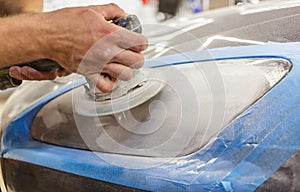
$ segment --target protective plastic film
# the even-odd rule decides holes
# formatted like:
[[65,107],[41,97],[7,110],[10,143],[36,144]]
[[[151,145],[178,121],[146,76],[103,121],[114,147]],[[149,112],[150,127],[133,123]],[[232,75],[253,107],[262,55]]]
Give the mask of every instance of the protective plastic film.
[[[212,58],[219,60],[254,58],[277,58],[285,63],[280,67],[284,73],[289,72],[279,83],[270,80],[274,71],[282,71],[274,68],[268,75],[267,82],[272,82],[273,88],[261,97],[231,121],[205,146],[191,154],[178,157],[166,158],[159,158],[90,151],[58,146],[34,140],[30,137],[30,128],[35,115],[46,105],[52,101],[56,101],[68,91],[74,89],[73,85],[62,88],[42,98],[15,118],[4,130],[2,144],[2,158],[14,159],[79,175],[85,177],[151,191],[253,191],[272,175],[300,146],[299,124],[300,100],[300,70],[299,43],[269,43],[261,46],[232,47],[210,50],[209,56],[203,51],[188,52],[184,57],[180,55],[175,55],[163,57],[158,60],[149,60],[145,63],[145,67],[154,67],[171,66],[176,67],[193,62],[204,63]],[[76,86],[85,83],[76,81]],[[218,81],[215,75],[212,82]],[[294,66],[289,70],[291,62]],[[19,105],[15,101],[11,105]],[[248,84],[243,88],[248,90]],[[240,83],[239,79],[233,83]],[[226,89],[224,85],[224,94]]]

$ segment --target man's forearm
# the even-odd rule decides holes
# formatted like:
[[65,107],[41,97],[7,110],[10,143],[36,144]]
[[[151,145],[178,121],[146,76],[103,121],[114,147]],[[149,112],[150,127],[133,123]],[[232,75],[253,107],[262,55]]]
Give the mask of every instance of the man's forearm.
[[[142,35],[125,29],[109,21],[124,17],[127,14],[115,4],[108,4],[106,5],[92,6],[62,9],[53,12],[30,14],[26,14],[0,19],[0,67],[5,67],[19,63],[46,58],[53,60],[60,64],[63,68],[69,72],[74,72],[91,77],[96,85],[101,91],[106,92],[112,90],[117,79],[127,80],[133,75],[133,68],[140,68],[144,62],[144,58],[141,52],[147,48],[147,39]],[[15,67],[16,76],[22,79],[27,79],[22,76],[20,68]],[[36,75],[29,78],[30,79],[35,79]],[[12,69],[10,74],[14,74]]]
[[22,63],[43,58],[46,57],[42,48],[43,35],[42,32],[43,20],[41,16],[43,14],[25,14],[27,15],[14,16],[12,17],[0,18],[0,68],[10,66],[14,64]]

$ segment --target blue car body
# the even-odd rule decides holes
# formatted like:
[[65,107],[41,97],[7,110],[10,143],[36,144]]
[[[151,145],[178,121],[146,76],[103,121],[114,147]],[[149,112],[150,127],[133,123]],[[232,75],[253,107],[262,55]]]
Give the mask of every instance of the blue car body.
[[135,189],[154,191],[253,191],[271,176],[300,146],[300,136],[299,132],[300,120],[300,43],[269,43],[262,45],[239,47],[227,47],[209,50],[209,58],[206,51],[198,51],[185,53],[183,58],[182,54],[166,56],[156,59],[146,60],[145,67],[158,68],[167,65],[182,65],[197,61],[236,59],[243,58],[281,58],[292,62],[292,68],[288,74],[266,94],[247,109],[220,132],[214,140],[200,150],[188,155],[171,159],[163,158],[144,157],[103,153],[109,160],[117,159],[126,163],[146,163],[155,160],[159,165],[142,169],[136,169],[113,165],[100,158],[97,154],[101,153],[53,145],[33,140],[30,134],[30,127],[34,117],[42,107],[52,100],[70,90],[85,83],[85,79],[79,79],[73,84],[66,85],[47,95],[15,117],[2,132],[1,156],[2,162],[10,159],[81,176],[83,177],[129,187]]

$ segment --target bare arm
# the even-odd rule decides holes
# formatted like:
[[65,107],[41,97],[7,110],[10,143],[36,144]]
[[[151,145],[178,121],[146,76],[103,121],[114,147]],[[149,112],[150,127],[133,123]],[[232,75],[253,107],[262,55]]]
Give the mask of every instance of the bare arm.
[[[6,17],[14,15],[20,15],[18,14],[37,12],[41,12],[43,7],[43,0],[0,0],[0,17]],[[56,69],[49,71],[42,72],[26,66],[25,67],[13,66],[11,67],[10,68],[10,76],[20,80],[50,80],[54,79],[58,76],[64,76],[70,74],[70,73],[65,70],[61,69]]]
[[0,32],[1,36],[0,41],[0,67],[6,67],[15,64],[30,61],[41,58],[45,57],[45,55],[42,51],[41,47],[42,43],[42,39],[37,37],[42,36],[41,32],[38,26],[40,22],[37,14],[28,14],[24,15],[2,18],[0,20]]
[[[129,80],[132,75],[132,68],[138,68],[142,66],[144,59],[140,52],[144,50],[147,46],[147,39],[143,36],[123,29],[107,21],[121,17],[125,15],[124,11],[112,3],[107,5],[64,9],[48,13],[41,13],[21,15],[3,19],[0,22],[0,33],[2,37],[0,41],[1,44],[0,49],[0,67],[8,66],[14,63],[20,63],[43,58],[48,58],[56,61],[66,69],[71,72],[76,72],[89,77],[96,83],[97,87],[103,91],[110,91],[114,85],[116,79]],[[101,74],[108,74],[104,75],[98,76]]]
[[[22,63],[35,60],[46,57],[45,53],[44,55],[41,48],[41,44],[42,39],[36,38],[43,36],[40,30],[39,25],[40,19],[38,14],[26,14],[10,17],[0,18],[0,33],[2,37],[0,40],[0,68],[10,66],[14,64]],[[67,73],[63,70],[54,69],[54,70],[46,72],[41,72],[37,71],[32,68],[28,67],[20,67],[14,66],[10,68],[10,74],[11,76],[21,80],[35,80],[54,79],[58,76],[61,76]]]

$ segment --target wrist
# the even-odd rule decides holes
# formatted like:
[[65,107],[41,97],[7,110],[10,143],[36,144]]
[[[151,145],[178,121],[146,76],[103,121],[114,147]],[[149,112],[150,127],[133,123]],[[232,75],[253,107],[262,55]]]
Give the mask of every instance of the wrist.
[[32,13],[34,14],[30,14],[31,21],[29,21],[28,26],[30,27],[31,31],[31,35],[30,40],[31,38],[35,46],[31,48],[34,52],[34,56],[40,59],[42,59],[46,58],[50,59],[49,50],[49,44],[50,40],[49,38],[49,34],[51,34],[50,26],[48,21],[47,16],[48,13]]
[[39,26],[37,34],[38,39],[37,40],[40,47],[40,53],[43,58],[45,58],[53,60],[60,63],[60,58],[64,56],[64,51],[71,49],[72,48],[67,46],[71,44],[68,41],[69,32],[69,28],[65,29],[67,23],[64,23],[64,25],[59,25],[61,24],[60,20],[64,17],[61,15],[57,14],[57,11],[53,11],[55,12],[51,12],[41,13],[37,15],[37,19],[39,19]]

